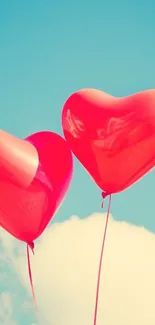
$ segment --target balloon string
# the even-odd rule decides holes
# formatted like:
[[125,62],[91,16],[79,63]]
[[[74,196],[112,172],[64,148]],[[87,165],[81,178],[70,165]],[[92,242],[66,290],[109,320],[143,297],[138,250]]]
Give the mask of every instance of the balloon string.
[[30,256],[29,249],[30,247],[34,256],[34,245],[31,245],[27,244],[27,253],[28,269],[30,282],[32,294],[34,304],[37,316],[38,316],[38,310],[36,300],[34,289],[32,275],[31,269]]
[[94,320],[93,325],[96,325],[97,323],[98,304],[99,296],[100,282],[102,266],[103,255],[104,251],[106,236],[108,224],[109,217],[111,204],[111,198],[112,198],[110,194],[109,198],[108,209],[106,217],[106,222],[103,236],[103,240],[102,242],[100,258],[98,272],[97,282],[96,293],[95,305],[94,316]]

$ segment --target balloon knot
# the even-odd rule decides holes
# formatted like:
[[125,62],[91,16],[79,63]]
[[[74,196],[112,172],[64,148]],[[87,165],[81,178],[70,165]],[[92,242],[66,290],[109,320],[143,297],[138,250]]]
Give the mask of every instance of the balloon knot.
[[34,242],[30,242],[29,244],[28,242],[28,245],[33,253],[34,255],[34,249],[35,247]]
[[106,193],[108,192],[102,191],[102,198],[105,199],[108,194]]
[[105,207],[104,206],[104,199],[107,197],[108,193],[104,191],[102,191],[102,196],[103,200],[101,204],[101,208]]

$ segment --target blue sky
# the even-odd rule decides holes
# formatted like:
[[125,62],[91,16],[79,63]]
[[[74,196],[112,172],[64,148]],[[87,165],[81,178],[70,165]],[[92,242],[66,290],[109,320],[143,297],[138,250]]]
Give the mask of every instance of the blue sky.
[[[155,44],[154,40],[155,30],[155,4],[154,0],[120,1],[81,1],[76,2],[70,1],[59,2],[47,0],[25,1],[1,0],[0,7],[0,114],[1,128],[20,137],[24,137],[31,133],[41,130],[50,130],[62,134],[60,119],[61,110],[65,101],[71,93],[79,89],[87,87],[101,89],[115,96],[125,96],[149,88],[155,88]],[[149,175],[126,191],[113,197],[111,210],[115,220],[124,220],[130,223],[144,226],[155,233],[155,218],[154,195],[155,174],[153,170]],[[75,159],[75,171],[71,187],[65,201],[55,217],[55,221],[62,221],[68,218],[73,214],[84,218],[94,212],[100,212],[101,196],[99,190]]]

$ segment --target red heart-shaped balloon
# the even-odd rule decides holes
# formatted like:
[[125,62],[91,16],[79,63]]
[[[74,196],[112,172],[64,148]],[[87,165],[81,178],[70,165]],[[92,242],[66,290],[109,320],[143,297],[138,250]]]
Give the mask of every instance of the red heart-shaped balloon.
[[32,135],[24,140],[20,140],[0,130],[0,217],[0,222],[1,226],[18,239],[26,242],[30,245],[41,234],[48,224],[65,197],[71,181],[73,166],[72,159],[72,155],[67,143],[61,136],[52,132],[40,132]]
[[148,90],[123,98],[116,98],[99,90],[91,89],[83,89],[75,93],[69,97],[64,106],[62,114],[62,124],[65,137],[71,149],[75,155],[92,177],[98,186],[104,191],[106,195],[122,191],[133,184],[155,165],[155,90]]

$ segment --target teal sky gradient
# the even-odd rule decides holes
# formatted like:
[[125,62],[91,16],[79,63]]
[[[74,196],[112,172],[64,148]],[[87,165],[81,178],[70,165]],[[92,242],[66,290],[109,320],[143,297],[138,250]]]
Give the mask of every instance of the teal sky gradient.
[[[101,89],[115,96],[125,96],[149,88],[155,88],[155,2],[151,0],[124,1],[119,0],[99,1],[69,1],[31,0],[23,1],[1,0],[0,5],[0,114],[1,128],[20,137],[24,137],[39,130],[50,130],[62,134],[60,116],[63,105],[70,94],[79,89],[88,87]],[[155,208],[154,204],[155,190],[155,174],[154,170],[127,191],[114,196],[111,210],[115,219],[144,226],[155,233]],[[101,212],[101,195],[99,190],[78,162],[75,159],[75,169],[72,184],[66,199],[55,217],[55,221],[62,221],[74,214],[83,218],[97,211]]]

